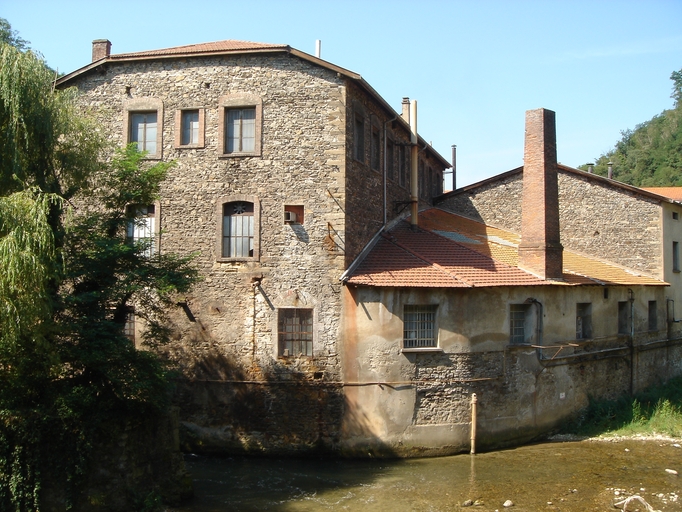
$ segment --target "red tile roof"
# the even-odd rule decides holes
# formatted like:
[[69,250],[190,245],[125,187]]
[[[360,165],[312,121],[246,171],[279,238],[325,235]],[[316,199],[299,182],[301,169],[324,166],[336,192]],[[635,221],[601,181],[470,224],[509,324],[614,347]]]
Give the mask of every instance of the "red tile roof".
[[251,42],[235,40],[225,40],[221,41],[187,45],[162,49],[144,51],[131,53],[113,54],[109,56],[109,60],[120,60],[138,57],[169,56],[186,55],[195,55],[205,53],[210,53],[240,52],[252,50],[283,50],[288,48],[288,45]]
[[682,201],[682,187],[642,187],[643,190],[654,193],[673,200],[678,201]]
[[414,232],[405,220],[383,234],[369,253],[349,273],[348,284],[393,287],[420,287],[443,288],[552,285],[667,285],[664,282],[617,266],[564,250],[564,281],[544,280],[518,267],[518,244],[521,238],[514,233],[491,227],[464,217],[435,208],[431,208],[420,213],[418,230]]

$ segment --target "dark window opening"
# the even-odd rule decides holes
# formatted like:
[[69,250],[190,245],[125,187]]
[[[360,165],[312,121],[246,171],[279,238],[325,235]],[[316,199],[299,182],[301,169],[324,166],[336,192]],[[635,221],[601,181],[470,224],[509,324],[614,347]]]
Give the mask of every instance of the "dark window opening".
[[278,327],[279,355],[283,357],[302,355],[309,356],[313,355],[313,309],[283,308],[278,310]]
[[414,348],[437,347],[436,328],[436,317],[437,305],[405,305],[403,321],[404,323],[404,348]]

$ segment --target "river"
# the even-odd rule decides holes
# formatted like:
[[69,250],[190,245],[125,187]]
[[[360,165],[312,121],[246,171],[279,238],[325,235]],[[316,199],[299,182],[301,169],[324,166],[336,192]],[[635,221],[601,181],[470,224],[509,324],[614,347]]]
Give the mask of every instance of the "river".
[[[380,512],[468,510],[472,512],[499,511],[552,511],[575,512],[614,510],[615,503],[633,495],[639,495],[657,511],[682,511],[682,450],[679,443],[671,440],[630,440],[551,442],[474,455],[466,454],[441,458],[386,460],[318,460],[249,458],[243,457],[215,458],[187,455],[187,465],[194,478],[195,500],[173,510],[198,512],[251,511],[355,511]],[[635,503],[630,503],[627,511],[638,510]]]

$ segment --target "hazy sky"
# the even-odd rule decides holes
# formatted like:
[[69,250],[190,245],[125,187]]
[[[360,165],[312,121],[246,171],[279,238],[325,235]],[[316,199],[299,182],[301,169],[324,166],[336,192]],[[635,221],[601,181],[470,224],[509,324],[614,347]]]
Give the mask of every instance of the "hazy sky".
[[458,186],[469,184],[522,165],[525,110],[543,107],[556,111],[559,161],[573,167],[589,162],[613,147],[620,134],[672,106],[670,73],[682,69],[682,0],[622,0],[468,1],[422,0],[413,2],[372,0],[356,1],[333,0],[301,1],[128,0],[0,0],[0,12],[32,47],[43,54],[49,65],[65,74],[91,62],[91,40],[103,38],[111,40],[113,54],[227,39],[286,44],[314,55],[316,39],[322,40],[322,58],[360,75],[399,112],[403,96],[419,100],[419,133],[449,161],[453,144],[457,145]]

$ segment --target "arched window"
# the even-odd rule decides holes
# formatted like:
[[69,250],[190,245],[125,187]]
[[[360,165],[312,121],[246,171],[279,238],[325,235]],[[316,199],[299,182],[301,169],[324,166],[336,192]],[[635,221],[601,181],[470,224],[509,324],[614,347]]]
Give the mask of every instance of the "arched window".
[[234,201],[223,204],[222,254],[222,258],[239,258],[254,257],[254,203],[246,201]]

